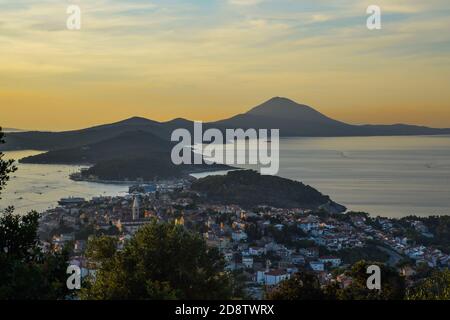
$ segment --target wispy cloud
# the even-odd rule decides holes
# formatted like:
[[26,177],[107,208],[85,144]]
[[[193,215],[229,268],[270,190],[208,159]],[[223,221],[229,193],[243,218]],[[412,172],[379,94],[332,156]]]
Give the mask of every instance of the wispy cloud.
[[228,0],[229,3],[233,5],[244,6],[250,6],[258,4],[264,1],[265,0]]
[[[375,89],[386,89],[386,79],[393,81],[379,103],[410,104],[418,105],[428,96],[433,105],[448,108],[450,93],[442,89],[442,83],[450,81],[450,20],[449,0],[378,0],[374,2],[382,8],[382,30],[373,32],[366,29],[366,9],[373,1],[343,0],[339,1],[317,0],[294,1],[290,0],[128,0],[72,0],[82,8],[82,28],[79,32],[66,30],[66,8],[69,2],[54,0],[0,0],[0,104],[12,104],[22,113],[31,106],[10,92],[28,92],[32,104],[41,101],[42,107],[56,95],[62,102],[61,113],[84,104],[96,111],[97,106],[116,106],[117,118],[125,112],[118,107],[124,101],[133,101],[129,110],[146,111],[150,103],[174,106],[156,111],[161,119],[180,115],[180,110],[205,118],[218,118],[241,111],[241,107],[260,100],[262,95],[286,95],[334,110],[337,101],[342,105],[368,104]],[[199,97],[206,96],[217,109],[202,105]]]

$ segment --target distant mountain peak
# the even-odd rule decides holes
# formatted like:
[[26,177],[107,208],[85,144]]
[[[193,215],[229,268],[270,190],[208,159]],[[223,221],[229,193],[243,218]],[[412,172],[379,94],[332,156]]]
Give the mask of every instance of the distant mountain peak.
[[266,116],[282,118],[289,118],[308,117],[312,116],[315,117],[326,118],[326,117],[311,107],[303,104],[300,104],[290,99],[283,97],[273,97],[267,101],[255,107],[246,113],[246,114],[261,116]]
[[192,122],[193,121],[188,120],[184,118],[178,117],[180,118],[177,118],[164,122],[164,124],[188,124]]
[[288,104],[286,103],[293,104],[297,104],[296,102],[288,98],[284,97],[283,97],[278,96],[274,97],[265,102],[266,103],[279,103]]
[[145,123],[152,122],[152,121],[143,117],[134,116],[134,117],[129,118],[122,121],[121,122],[121,123],[132,124],[141,124]]

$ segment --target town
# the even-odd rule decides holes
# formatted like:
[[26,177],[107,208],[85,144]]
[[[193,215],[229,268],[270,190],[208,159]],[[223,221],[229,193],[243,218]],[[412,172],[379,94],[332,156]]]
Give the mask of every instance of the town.
[[[211,204],[198,201],[200,194],[190,189],[190,180],[174,180],[130,187],[128,195],[113,197],[95,197],[87,201],[82,198],[62,198],[59,206],[43,213],[40,220],[39,233],[43,250],[61,250],[68,245],[71,249],[70,264],[80,266],[83,276],[95,276],[95,265],[84,256],[88,241],[95,236],[104,235],[118,238],[117,250],[121,250],[126,242],[143,226],[154,220],[175,224],[202,234],[208,246],[217,248],[226,260],[225,269],[239,279],[246,298],[263,299],[265,293],[300,270],[308,270],[316,274],[322,285],[337,283],[344,288],[353,282],[344,272],[351,264],[361,259],[381,261],[393,267],[412,284],[414,274],[422,268],[448,268],[450,262],[449,255],[433,246],[426,246],[408,238],[402,230],[402,225],[391,219],[378,217],[372,219],[368,214],[355,212],[343,213],[327,212],[326,207],[316,210],[298,208],[284,209],[261,205],[249,210],[236,205]],[[427,239],[434,236],[420,220],[410,219],[405,222],[411,229]]]

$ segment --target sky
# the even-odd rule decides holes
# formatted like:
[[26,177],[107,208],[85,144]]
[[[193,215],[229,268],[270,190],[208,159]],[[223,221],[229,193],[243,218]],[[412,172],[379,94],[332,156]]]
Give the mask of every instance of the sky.
[[[335,0],[121,0],[0,0],[0,125],[4,127],[46,130],[63,130],[81,128],[138,116],[164,121],[179,117],[207,121],[226,118],[244,112],[274,96],[283,96],[308,105],[333,118],[355,124],[371,123],[376,124],[406,123],[450,128],[450,4],[448,0]],[[368,5],[377,5],[381,8],[382,30],[367,30]],[[67,30],[67,7],[74,4],[81,8],[81,30]]]

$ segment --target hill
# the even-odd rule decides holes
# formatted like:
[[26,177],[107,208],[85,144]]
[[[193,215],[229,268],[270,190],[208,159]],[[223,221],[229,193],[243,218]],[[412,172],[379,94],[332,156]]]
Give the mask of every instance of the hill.
[[127,180],[131,181],[135,181],[140,179],[144,181],[151,181],[157,179],[166,179],[179,178],[185,176],[185,173],[180,166],[173,165],[169,158],[167,157],[156,156],[152,157],[147,156],[127,159],[115,159],[102,161],[94,165],[88,169],[79,173],[79,175],[73,175],[72,178],[76,180],[88,180],[94,177],[97,179],[105,181],[123,181]]
[[125,180],[152,180],[156,178],[175,178],[186,176],[190,173],[232,169],[228,166],[217,164],[182,165],[178,166],[173,164],[170,157],[172,144],[148,132],[142,131],[132,131],[123,133],[115,137],[92,144],[79,147],[55,150],[21,159],[20,163],[57,164],[87,164],[92,165],[89,169],[73,176],[76,180],[84,180],[93,177],[97,179],[114,181]]
[[62,164],[94,164],[102,161],[114,159],[127,159],[139,157],[147,157],[160,153],[170,154],[171,146],[169,142],[162,139],[149,132],[139,130],[122,133],[114,137],[106,139],[102,141],[89,144],[83,146],[52,150],[48,152],[33,156],[21,159],[20,162],[25,163]]
[[42,150],[52,150],[65,149],[69,146],[73,148],[91,144],[115,137],[123,133],[136,131],[147,132],[166,140],[170,137],[169,128],[158,122],[138,117],[135,117],[110,124],[101,125],[79,130],[66,131],[60,132],[48,132],[36,131],[9,133],[7,135],[7,140],[5,146],[5,150],[23,150],[27,149]]
[[327,206],[329,210],[334,210],[338,212],[344,212],[346,208],[331,201],[329,197],[322,194],[315,189],[302,183],[279,177],[273,176],[265,176],[251,170],[239,170],[230,172],[223,176],[210,176],[195,181],[192,185],[192,189],[201,193],[203,196],[204,201],[221,204],[234,204],[239,205],[245,208],[249,208],[263,204],[270,206],[282,208],[304,208],[315,209],[323,206]]

